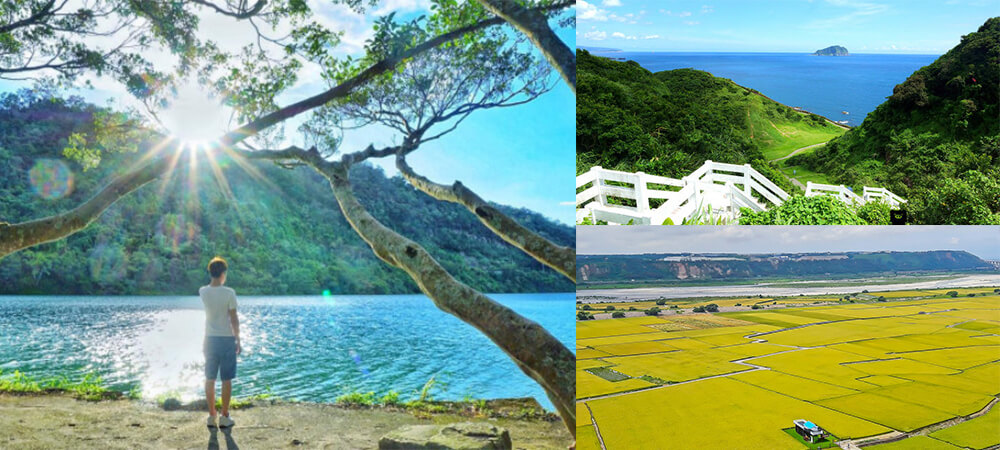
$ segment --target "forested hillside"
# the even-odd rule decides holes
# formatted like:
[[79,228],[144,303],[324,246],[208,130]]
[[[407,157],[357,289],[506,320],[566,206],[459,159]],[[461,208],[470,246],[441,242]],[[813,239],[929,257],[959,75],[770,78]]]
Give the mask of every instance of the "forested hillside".
[[[207,281],[205,265],[212,256],[220,255],[230,260],[229,284],[243,294],[317,294],[321,292],[371,294],[418,292],[409,277],[379,261],[344,220],[325,179],[309,168],[284,169],[269,163],[253,163],[266,181],[253,178],[233,160],[219,159],[219,167],[228,187],[219,182],[202,156],[196,171],[178,170],[164,183],[157,181],[118,201],[92,226],[63,240],[27,249],[0,260],[0,294],[34,293],[63,294],[192,294]],[[64,211],[82,202],[138,155],[108,155],[97,168],[85,171],[60,155],[70,133],[87,126],[98,109],[77,99],[54,99],[28,92],[0,96],[0,222],[18,222]],[[570,291],[574,284],[499,239],[461,206],[434,200],[408,186],[400,177],[388,178],[378,169],[364,165],[351,169],[359,197],[373,215],[422,245],[459,279],[484,292]],[[501,206],[500,210],[560,245],[574,245],[573,227],[557,224],[529,210]],[[60,199],[61,187],[69,187],[57,164],[43,160],[63,160],[72,173],[72,190]]]
[[708,160],[739,164],[749,163],[791,193],[795,191],[790,183],[767,161],[778,156],[769,154],[775,150],[791,150],[802,146],[824,141],[844,131],[820,116],[799,112],[771,100],[757,92],[706,72],[690,69],[681,69],[652,73],[633,61],[621,62],[593,56],[585,50],[579,50],[577,62],[579,75],[577,113],[577,172],[581,173],[596,165],[611,169],[643,172],[676,178],[686,175]]
[[931,251],[927,252],[867,252],[774,254],[760,255],[718,254],[702,255],[690,254],[590,255],[579,255],[577,273],[580,284],[595,283],[628,283],[632,282],[725,279],[747,279],[767,277],[794,278],[813,275],[822,276],[837,276],[888,273],[911,271],[949,271],[994,270],[992,266],[974,255],[964,251]]
[[990,19],[975,32],[962,37],[960,44],[929,65],[918,70],[894,89],[892,96],[866,117],[861,125],[812,154],[792,157],[788,164],[801,164],[827,174],[838,182],[850,185],[884,186],[910,200],[908,209],[917,222],[931,224],[1000,224],[1000,128],[1000,16]]

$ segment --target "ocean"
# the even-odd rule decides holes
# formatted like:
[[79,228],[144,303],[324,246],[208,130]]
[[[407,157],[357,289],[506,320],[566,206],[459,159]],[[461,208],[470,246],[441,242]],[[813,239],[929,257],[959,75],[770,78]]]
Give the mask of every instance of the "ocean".
[[[439,310],[423,295],[368,296],[239,297],[243,353],[240,357],[233,395],[240,396],[269,392],[280,397],[328,403],[349,391],[385,393],[395,389],[403,400],[413,399],[432,376],[436,382],[431,392],[436,400],[460,400],[467,396],[478,399],[533,397],[550,410],[553,406],[536,383],[524,375],[502,351],[476,329]],[[35,377],[64,376],[77,379],[89,372],[97,373],[116,390],[140,389],[143,397],[150,400],[172,395],[189,402],[202,396],[204,312],[197,296],[4,296],[0,298],[0,369],[6,375],[17,369]],[[491,297],[538,323],[573,350],[575,342],[574,301],[575,293],[498,295]]]
[[754,89],[776,101],[792,107],[799,107],[835,121],[846,121],[849,126],[859,126],[865,117],[892,94],[893,88],[918,69],[933,62],[939,55],[852,54],[845,57],[824,57],[795,53],[686,53],[664,52],[591,52],[595,55],[636,61],[644,68],[654,72],[683,68],[692,68],[709,72],[716,76],[730,79],[740,85]]

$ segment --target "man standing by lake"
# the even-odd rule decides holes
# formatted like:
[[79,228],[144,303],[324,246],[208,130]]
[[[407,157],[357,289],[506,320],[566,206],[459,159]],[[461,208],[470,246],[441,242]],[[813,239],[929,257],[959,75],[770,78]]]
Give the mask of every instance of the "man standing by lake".
[[[218,256],[209,261],[208,270],[211,277],[210,285],[200,287],[199,294],[205,308],[206,322],[204,346],[205,364],[205,394],[210,415],[207,420],[208,427],[232,427],[235,423],[229,416],[229,407],[232,389],[232,382],[236,374],[236,355],[240,353],[239,323],[235,290],[224,286],[228,267],[226,261]],[[217,415],[215,400],[215,385],[217,376],[222,379],[222,407],[221,416]]]

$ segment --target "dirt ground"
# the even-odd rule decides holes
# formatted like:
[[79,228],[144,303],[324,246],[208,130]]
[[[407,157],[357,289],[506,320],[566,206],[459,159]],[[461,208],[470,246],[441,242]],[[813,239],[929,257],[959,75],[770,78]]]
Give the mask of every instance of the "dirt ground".
[[564,449],[573,441],[561,421],[470,418],[447,414],[434,415],[429,418],[419,418],[407,412],[375,409],[351,409],[329,405],[305,403],[279,403],[232,411],[236,426],[231,429],[213,430],[205,425],[206,412],[166,411],[151,404],[131,400],[83,401],[59,394],[28,396],[0,394],[0,448],[35,449],[81,448],[118,449],[156,448],[185,449],[272,449],[276,448],[363,449],[377,448],[378,439],[390,431],[409,424],[449,423],[468,421],[487,421],[509,430],[515,448],[532,449]]

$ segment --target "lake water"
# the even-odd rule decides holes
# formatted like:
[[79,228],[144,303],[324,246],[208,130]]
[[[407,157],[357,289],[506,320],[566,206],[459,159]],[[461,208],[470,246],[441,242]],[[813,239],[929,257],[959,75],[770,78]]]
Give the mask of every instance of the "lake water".
[[[739,296],[753,296],[762,295],[767,297],[778,296],[815,295],[855,293],[864,290],[877,291],[924,289],[938,289],[968,287],[1000,286],[1000,274],[981,274],[954,278],[895,284],[883,284],[810,287],[806,285],[798,287],[769,286],[770,282],[753,285],[704,286],[685,286],[618,289],[598,289],[578,291],[577,295],[582,298],[595,296],[612,297],[612,299],[601,298],[600,302],[613,301],[629,301],[660,298],[730,297]],[[813,280],[814,283],[828,282],[833,284],[837,280]]]
[[[481,333],[452,316],[440,311],[423,295],[390,296],[239,297],[243,348],[233,393],[238,396],[270,391],[280,397],[327,403],[348,391],[385,393],[395,389],[405,400],[413,397],[432,376],[440,383],[431,391],[435,399],[534,397],[548,409],[553,407],[540,387],[516,368],[513,362]],[[140,387],[144,398],[153,399],[165,393],[178,393],[185,402],[200,398],[204,376],[201,347],[204,334],[204,313],[198,296],[176,296],[166,297],[2,296],[0,300],[0,367],[6,374],[16,369],[39,377],[65,375],[76,378],[92,370],[118,390]],[[574,293],[548,294],[504,294],[491,297],[544,326],[571,349],[575,348]]]
[[709,72],[716,76],[730,79],[740,85],[755,89],[774,100],[789,106],[800,107],[835,121],[848,120],[848,125],[856,126],[892,93],[894,86],[901,83],[916,70],[936,60],[939,55],[910,55],[854,54],[844,57],[823,57],[794,53],[682,53],[660,52],[618,52],[604,53],[592,52],[596,55],[636,61],[643,67],[654,72],[683,68],[692,68]]

